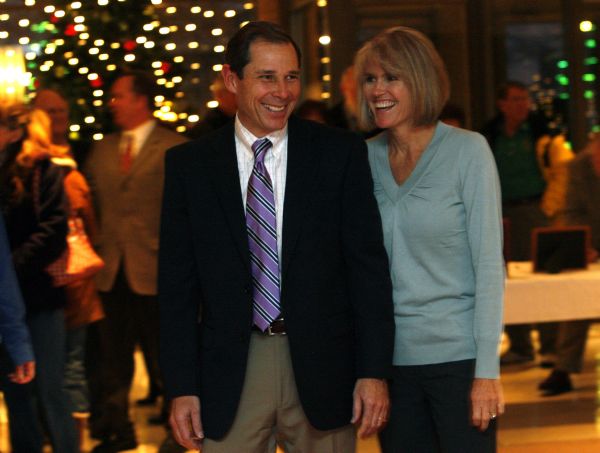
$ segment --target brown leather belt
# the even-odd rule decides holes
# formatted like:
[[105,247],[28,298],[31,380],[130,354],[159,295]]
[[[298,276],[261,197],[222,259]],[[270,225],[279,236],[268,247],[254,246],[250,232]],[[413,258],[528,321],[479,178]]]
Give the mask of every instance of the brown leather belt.
[[284,319],[280,318],[273,321],[269,327],[264,331],[260,330],[257,326],[253,326],[253,330],[264,335],[269,336],[282,335],[286,335],[286,329]]

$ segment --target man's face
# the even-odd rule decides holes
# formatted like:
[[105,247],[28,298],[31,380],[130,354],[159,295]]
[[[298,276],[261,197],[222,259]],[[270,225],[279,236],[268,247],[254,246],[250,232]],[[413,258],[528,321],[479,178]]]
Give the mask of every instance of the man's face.
[[146,97],[136,94],[133,90],[133,81],[131,76],[125,76],[116,80],[111,89],[110,109],[113,116],[113,120],[115,124],[122,129],[127,130],[133,129],[147,119],[148,115]]
[[45,111],[51,119],[52,137],[64,137],[67,135],[69,126],[69,110],[67,102],[56,92],[48,90],[42,90],[37,95],[34,102],[34,107]]
[[250,60],[243,70],[243,78],[239,78],[226,64],[223,70],[223,78],[228,89],[237,95],[238,115],[241,122],[251,133],[258,137],[263,137],[274,131],[284,128],[295,106],[300,93],[300,68],[296,53],[292,44],[271,43],[264,41],[256,41],[250,45]]
[[526,120],[530,112],[531,104],[531,100],[529,96],[528,91],[517,87],[510,87],[507,91],[506,98],[498,100],[498,105],[499,109],[503,114],[507,122],[520,124]]

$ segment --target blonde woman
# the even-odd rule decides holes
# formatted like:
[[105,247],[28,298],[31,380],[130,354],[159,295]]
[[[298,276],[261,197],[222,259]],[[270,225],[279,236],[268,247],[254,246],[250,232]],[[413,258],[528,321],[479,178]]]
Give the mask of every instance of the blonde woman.
[[[50,120],[44,112],[35,110],[26,115],[14,106],[0,105],[0,116],[6,117],[14,131],[23,130],[24,138],[8,145],[1,155],[0,176],[0,204],[4,213],[12,257],[26,307],[26,319],[31,335],[36,362],[37,377],[29,386],[18,386],[11,383],[3,383],[3,390],[8,407],[11,443],[14,451],[42,452],[42,438],[39,421],[41,416],[45,421],[53,451],[69,453],[79,451],[66,393],[62,390],[65,358],[65,327],[63,311],[65,300],[63,289],[52,286],[52,280],[44,269],[59,257],[66,245],[68,204],[63,191],[63,177],[61,168],[51,163],[51,157],[64,154],[66,150],[51,144],[49,132]],[[38,406],[42,414],[36,414]]]
[[439,115],[449,96],[449,82],[443,62],[431,43],[423,34],[407,27],[396,27],[383,32],[365,44],[356,57],[355,66],[359,83],[360,120],[365,130],[376,126],[386,130],[368,141],[374,189],[382,219],[384,238],[392,276],[396,331],[392,378],[390,382],[391,412],[388,424],[381,435],[383,453],[495,452],[495,418],[505,410],[499,378],[498,346],[501,332],[503,284],[502,233],[499,183],[493,158],[483,136],[438,122]]

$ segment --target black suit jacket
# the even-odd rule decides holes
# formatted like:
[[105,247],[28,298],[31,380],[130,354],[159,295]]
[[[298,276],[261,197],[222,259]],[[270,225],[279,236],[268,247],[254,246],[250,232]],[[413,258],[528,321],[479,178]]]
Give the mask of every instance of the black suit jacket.
[[[352,134],[291,117],[288,130],[288,160],[284,206],[281,273],[283,278],[281,300],[298,392],[306,415],[313,426],[321,431],[347,425],[351,417],[353,388],[357,377],[383,378],[388,376],[392,361],[394,322],[387,256],[383,247],[381,223],[373,192],[365,143]],[[229,430],[237,409],[244,379],[252,324],[252,289],[245,219],[235,150],[234,127],[232,123],[201,139],[175,147],[167,153],[165,188],[163,203],[159,266],[159,293],[161,308],[161,358],[168,396],[199,395],[205,435],[220,439]]]

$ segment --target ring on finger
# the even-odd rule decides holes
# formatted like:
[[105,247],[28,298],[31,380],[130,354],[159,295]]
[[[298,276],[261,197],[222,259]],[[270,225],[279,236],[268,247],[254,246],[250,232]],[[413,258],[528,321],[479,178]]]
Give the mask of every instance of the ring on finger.
[[490,419],[494,420],[495,419],[497,418],[497,414],[495,413],[491,413],[490,415]]

